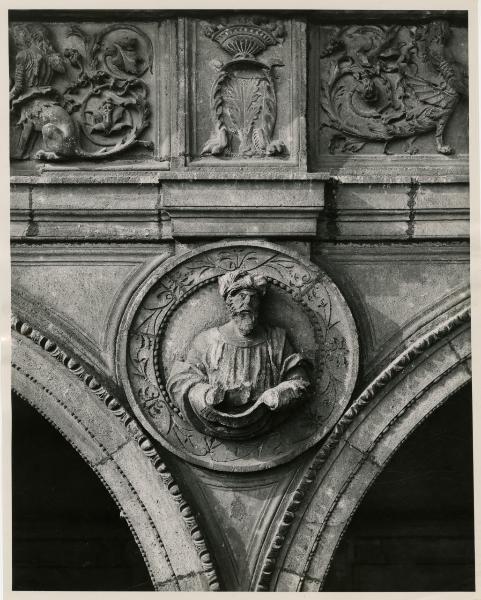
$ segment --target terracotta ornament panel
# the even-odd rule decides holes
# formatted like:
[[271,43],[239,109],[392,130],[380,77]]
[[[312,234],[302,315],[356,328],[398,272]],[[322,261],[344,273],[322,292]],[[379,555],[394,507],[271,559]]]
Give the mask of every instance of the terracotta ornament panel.
[[117,355],[118,371],[133,409],[148,431],[169,450],[193,463],[217,470],[232,471],[262,470],[285,462],[297,456],[324,437],[342,413],[348,402],[356,380],[358,365],[358,345],[356,329],[349,309],[336,286],[318,267],[285,249],[266,243],[213,244],[169,260],[153,272],[132,299],[122,321]]

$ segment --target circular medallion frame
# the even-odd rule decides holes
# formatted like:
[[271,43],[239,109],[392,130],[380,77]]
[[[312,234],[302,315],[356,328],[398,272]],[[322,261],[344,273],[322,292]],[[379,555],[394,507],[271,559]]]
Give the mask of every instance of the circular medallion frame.
[[[210,244],[168,259],[149,275],[130,300],[121,321],[116,352],[117,371],[132,409],[147,431],[164,446],[175,454],[194,464],[220,471],[255,471],[270,468],[293,459],[322,439],[339,419],[349,402],[357,377],[359,354],[357,332],[350,310],[336,285],[319,267],[297,254],[271,243],[238,240]],[[207,328],[224,323],[229,318],[215,285],[218,277],[235,268],[262,274],[269,281],[269,291],[265,299],[264,314],[270,323],[284,327],[297,350],[305,353],[314,365],[311,392],[306,399],[293,410],[288,419],[280,420],[270,431],[246,440],[217,438],[200,432],[167,394],[166,379],[174,359],[182,358],[194,337]]]

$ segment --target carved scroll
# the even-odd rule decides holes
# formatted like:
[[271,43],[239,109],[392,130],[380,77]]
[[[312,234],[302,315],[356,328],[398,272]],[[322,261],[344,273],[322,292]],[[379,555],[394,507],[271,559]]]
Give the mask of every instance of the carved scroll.
[[152,71],[153,53],[152,43],[146,34],[136,26],[128,24],[116,24],[108,25],[94,33],[88,33],[82,26],[72,25],[65,35],[72,44],[59,51],[52,40],[52,33],[44,24],[14,24],[11,29],[15,55],[14,75],[10,91],[11,119],[18,132],[18,143],[11,158],[20,159],[30,158],[36,137],[41,134],[42,146],[33,157],[39,160],[99,159],[116,155],[136,145],[151,146],[140,137],[150,124],[149,90],[143,78],[147,71]]
[[371,142],[383,142],[385,154],[391,142],[403,139],[407,141],[405,152],[415,153],[416,137],[434,131],[437,152],[450,155],[456,150],[444,141],[444,131],[460,99],[467,96],[467,69],[454,60],[448,47],[451,31],[446,21],[434,21],[426,25],[412,26],[351,25],[335,28],[328,42],[320,51],[320,101],[322,112],[321,127],[330,130],[329,152],[357,152]]

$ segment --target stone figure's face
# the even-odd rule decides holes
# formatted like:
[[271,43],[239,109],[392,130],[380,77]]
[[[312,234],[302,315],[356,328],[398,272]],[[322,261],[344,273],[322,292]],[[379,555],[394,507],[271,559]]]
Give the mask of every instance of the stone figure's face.
[[231,292],[227,297],[226,302],[239,331],[243,335],[247,336],[251,334],[257,326],[259,315],[260,300],[258,292],[252,289],[241,289]]

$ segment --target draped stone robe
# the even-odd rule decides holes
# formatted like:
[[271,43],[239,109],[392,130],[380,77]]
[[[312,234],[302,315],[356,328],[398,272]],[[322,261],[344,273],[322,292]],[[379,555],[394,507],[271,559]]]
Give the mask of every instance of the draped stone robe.
[[246,338],[237,333],[231,321],[222,326],[209,329],[199,334],[193,341],[185,360],[174,362],[167,384],[168,393],[184,412],[189,404],[198,415],[208,419],[212,409],[207,400],[208,392],[216,385],[227,391],[224,402],[219,406],[219,410],[227,409],[233,412],[249,409],[265,390],[274,388],[283,382],[288,382],[279,389],[279,405],[285,406],[289,400],[296,396],[308,386],[309,382],[303,366],[305,361],[299,353],[294,352],[283,328],[264,325],[254,337]]

